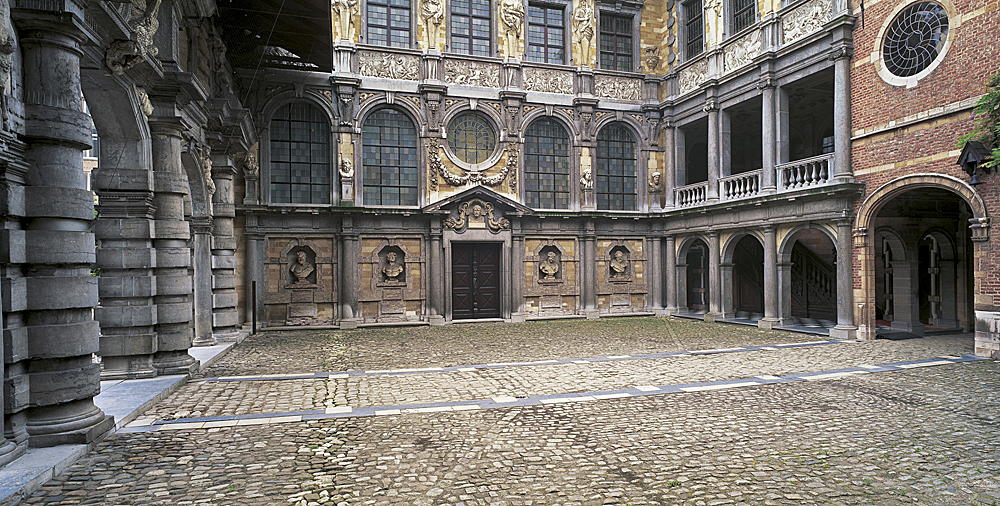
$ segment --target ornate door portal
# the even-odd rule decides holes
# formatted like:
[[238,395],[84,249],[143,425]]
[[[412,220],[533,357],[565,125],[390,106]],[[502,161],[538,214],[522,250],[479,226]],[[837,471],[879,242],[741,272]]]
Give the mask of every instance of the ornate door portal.
[[500,268],[501,252],[499,243],[452,243],[452,319],[499,318],[501,315],[500,300]]

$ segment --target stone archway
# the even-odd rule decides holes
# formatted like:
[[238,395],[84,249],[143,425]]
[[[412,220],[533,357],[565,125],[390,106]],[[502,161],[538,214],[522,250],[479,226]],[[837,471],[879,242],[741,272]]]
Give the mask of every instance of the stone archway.
[[[879,260],[876,256],[874,227],[876,219],[885,205],[907,192],[920,189],[941,190],[955,195],[968,205],[970,215],[968,219],[974,266],[988,261],[989,219],[985,205],[980,195],[970,185],[948,174],[909,174],[888,182],[869,195],[859,208],[854,228],[855,266],[856,280],[860,285],[861,300],[855,300],[855,317],[859,325],[859,339],[872,339],[876,338],[876,264]],[[985,273],[986,269],[976,269],[973,296],[979,295],[980,277]],[[980,337],[977,332],[977,353],[980,352]]]

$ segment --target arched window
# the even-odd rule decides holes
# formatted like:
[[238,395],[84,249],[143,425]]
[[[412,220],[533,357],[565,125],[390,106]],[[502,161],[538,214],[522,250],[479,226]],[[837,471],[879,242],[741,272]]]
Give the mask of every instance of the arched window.
[[293,102],[282,107],[277,111],[270,123],[270,202],[278,203],[330,204],[330,129],[327,117],[321,110],[306,102]]
[[551,209],[568,209],[570,198],[570,160],[569,156],[570,142],[567,132],[557,121],[549,118],[543,118],[531,123],[526,132],[525,138],[526,144],[525,148],[524,179],[526,205],[532,208]]
[[611,124],[601,130],[597,138],[595,162],[595,185],[598,210],[637,210],[636,148],[633,136],[625,126],[620,124]]
[[362,132],[363,154],[363,204],[368,205],[403,205],[414,206],[418,204],[418,167],[417,132],[411,120],[403,113],[395,109],[385,108],[370,114],[365,121]]

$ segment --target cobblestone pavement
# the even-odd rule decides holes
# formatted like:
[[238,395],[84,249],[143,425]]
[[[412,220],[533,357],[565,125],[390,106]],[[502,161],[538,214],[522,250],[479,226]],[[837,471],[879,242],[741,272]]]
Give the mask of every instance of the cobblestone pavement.
[[[346,385],[343,402],[397,403],[406,398],[464,400],[517,393],[530,395],[615,389],[618,385],[675,384],[854,368],[862,365],[924,360],[921,367],[846,375],[812,375],[813,380],[766,384],[610,399],[458,411],[418,413],[188,429],[119,433],[25,501],[29,504],[194,505],[274,505],[365,504],[382,505],[783,504],[1000,504],[1000,364],[990,361],[954,363],[936,357],[971,353],[971,336],[781,347],[814,338],[720,325],[682,322],[695,336],[678,329],[664,341],[649,335],[629,350],[625,336],[587,338],[587,326],[575,327],[576,340],[552,338],[566,347],[525,342],[523,354],[485,343],[482,355],[463,343],[460,351],[434,345],[432,335],[422,336],[420,349],[439,349],[440,361],[406,359],[380,339],[364,340],[362,330],[341,344],[344,360],[354,369],[420,367],[591,357],[771,344],[775,349],[551,365],[508,366],[465,372],[373,373],[334,380],[201,381],[184,388],[154,410],[158,420],[215,408],[211,403],[238,405],[226,412],[278,413],[308,405],[306,385]],[[233,374],[261,374],[260,363],[240,344],[218,369]],[[286,368],[269,365],[268,374],[314,372],[315,359],[303,353]],[[317,389],[312,394],[338,403],[338,395]],[[305,347],[322,347],[321,339],[308,337]],[[633,319],[636,326],[666,324],[663,318],[651,323]],[[458,346],[462,341],[448,333],[445,342]],[[361,388],[362,380],[379,387]],[[288,342],[269,346],[292,348]]]

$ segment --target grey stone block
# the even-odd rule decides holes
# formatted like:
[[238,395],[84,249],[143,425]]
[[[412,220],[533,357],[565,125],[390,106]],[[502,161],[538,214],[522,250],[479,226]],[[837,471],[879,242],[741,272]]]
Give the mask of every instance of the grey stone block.
[[213,327],[217,328],[224,327],[231,327],[239,324],[239,319],[237,310],[234,309],[230,310],[221,310],[213,312]]
[[100,364],[92,364],[81,368],[44,372],[29,373],[29,380],[30,401],[33,406],[48,406],[95,396],[100,392]]
[[128,269],[144,269],[156,267],[156,251],[151,248],[110,248],[102,247],[97,251],[96,258],[98,266],[105,268]]
[[181,173],[163,172],[153,172],[154,191],[158,193],[188,194],[188,186],[186,174]]
[[222,237],[214,236],[213,241],[212,248],[219,250],[231,250],[235,251],[238,246],[238,240],[234,237]]
[[15,413],[24,409],[30,404],[30,393],[28,385],[28,377],[25,375],[18,375],[4,380],[4,409],[6,413]]
[[27,306],[26,299],[26,282],[25,278],[3,278],[0,282],[0,290],[2,290],[2,302],[4,310],[12,312],[21,311],[25,310]]
[[157,340],[155,334],[109,335],[105,334],[100,337],[99,354],[103,356],[151,355],[157,351]]
[[[188,301],[183,303],[166,303],[157,305],[157,318],[158,324],[186,323],[191,321],[193,317],[193,304]],[[190,335],[190,328],[188,332]]]
[[97,236],[103,239],[147,239],[151,240],[154,236],[153,230],[153,221],[146,219],[112,219],[100,218],[95,224],[94,229]]
[[187,328],[172,332],[158,332],[157,339],[158,352],[185,351],[191,348],[193,344],[193,329]]
[[29,352],[32,359],[43,359],[71,357],[89,355],[98,351],[99,347],[98,343],[100,329],[97,321],[88,321],[71,324],[35,326],[26,327]]
[[23,230],[10,229],[12,230],[0,230],[0,263],[25,263],[25,239]]
[[102,276],[99,278],[99,294],[101,298],[114,298],[151,297],[156,295],[155,282],[155,277],[149,276],[122,277],[114,276]]
[[238,283],[238,279],[236,275],[232,274],[226,274],[222,275],[213,275],[213,289],[231,289],[236,288]]
[[152,171],[147,168],[129,168],[116,167],[112,168],[97,169],[92,172],[92,187],[99,191],[103,190],[112,191],[135,191],[138,193],[151,193],[153,186]]
[[95,251],[95,239],[94,234],[83,232],[44,230],[26,230],[24,234],[26,249],[31,252],[31,263],[47,264],[94,263],[96,258]]
[[95,318],[105,327],[148,327],[157,324],[157,310],[155,305],[146,305],[144,306],[100,306],[95,308]]
[[161,275],[156,277],[156,289],[157,295],[186,295],[192,293],[192,277],[189,275],[181,275],[173,276]]
[[236,307],[238,303],[238,295],[234,292],[230,292],[228,293],[223,293],[213,294],[213,307],[218,308]]
[[176,220],[154,220],[154,234],[156,238],[163,239],[179,239],[186,240],[190,238],[190,231],[188,222]]
[[97,278],[89,276],[59,277],[26,277],[27,310],[55,310],[71,308],[84,308],[93,307],[98,304],[98,287]]
[[156,258],[157,268],[188,268],[191,264],[191,257],[190,248],[161,248],[156,248]]
[[28,358],[27,328],[23,327],[18,327],[4,330],[4,360],[6,364],[11,364]]
[[47,217],[70,218],[90,221],[94,219],[93,194],[88,190],[72,188],[37,186],[30,186],[25,188],[25,196],[26,200],[25,217]]
[[236,269],[236,259],[234,255],[229,256],[212,256],[212,269]]

